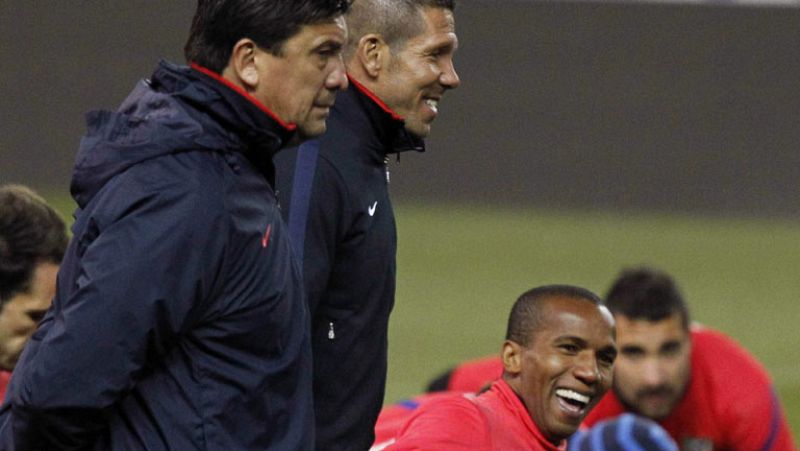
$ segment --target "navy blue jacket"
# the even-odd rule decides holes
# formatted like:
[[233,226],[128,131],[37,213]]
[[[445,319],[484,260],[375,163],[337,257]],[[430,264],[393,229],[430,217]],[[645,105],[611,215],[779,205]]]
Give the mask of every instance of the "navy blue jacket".
[[209,72],[162,63],[150,79],[139,83],[117,112],[93,112],[87,116],[89,128],[78,152],[71,189],[78,206],[72,240],[60,270],[55,302],[25,350],[15,370],[3,410],[0,449],[183,450],[302,450],[314,448],[308,313],[303,298],[299,264],[294,261],[271,183],[273,176],[272,156],[291,135],[291,131],[268,116],[268,112]]
[[[312,316],[312,343],[314,362],[314,402],[318,451],[349,450],[367,450],[374,440],[374,425],[383,402],[387,365],[387,337],[389,316],[394,304],[396,263],[396,235],[395,220],[388,189],[387,154],[409,150],[424,150],[423,142],[407,132],[401,119],[364,88],[352,80],[349,89],[339,94],[327,123],[327,132],[317,141],[308,142],[298,149],[288,149],[277,156],[279,197],[292,232],[293,244],[303,259],[304,279]],[[303,189],[308,193],[306,204],[299,200]],[[308,160],[316,152],[317,157],[310,166]]]

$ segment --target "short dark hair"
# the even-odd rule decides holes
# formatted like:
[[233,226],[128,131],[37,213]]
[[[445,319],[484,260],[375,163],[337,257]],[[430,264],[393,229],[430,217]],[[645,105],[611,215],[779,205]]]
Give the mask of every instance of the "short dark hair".
[[530,340],[540,326],[542,319],[542,309],[544,301],[555,298],[566,298],[584,300],[596,305],[601,305],[601,299],[594,293],[584,288],[568,285],[548,285],[532,289],[522,294],[516,301],[512,308],[509,318],[506,336],[506,340],[510,340],[527,347]]
[[29,188],[19,185],[5,185],[0,188],[0,299],[3,303],[17,293],[29,291],[34,269],[41,262],[61,263],[68,241],[65,223],[56,211],[47,204],[45,200]]
[[633,320],[645,320],[653,322],[665,319],[676,313],[680,314],[684,328],[689,329],[689,312],[683,297],[673,278],[664,272],[646,266],[624,269],[609,290],[605,298],[605,304],[614,315],[622,315]]
[[220,74],[228,64],[235,43],[244,38],[250,38],[260,47],[276,55],[280,55],[285,41],[295,35],[302,26],[326,21],[346,13],[352,0],[198,0],[196,12],[191,25],[190,35],[184,48],[184,52],[187,62],[195,63]]
[[349,33],[348,44],[345,49],[345,54],[348,58],[352,53],[361,37],[369,33],[380,34],[393,51],[401,47],[407,40],[423,32],[423,25],[420,14],[421,8],[440,8],[455,11],[455,0],[356,0],[346,18]]

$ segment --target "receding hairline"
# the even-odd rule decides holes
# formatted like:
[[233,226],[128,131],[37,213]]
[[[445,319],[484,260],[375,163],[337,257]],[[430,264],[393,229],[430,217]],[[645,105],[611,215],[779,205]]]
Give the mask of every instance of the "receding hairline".
[[362,37],[369,34],[379,35],[392,50],[396,50],[409,40],[423,33],[425,29],[425,20],[423,15],[426,8],[440,9],[452,12],[454,11],[454,2],[448,2],[440,0],[359,0],[354,2],[345,17],[347,23],[349,36],[344,50],[345,58],[349,59],[355,51]]

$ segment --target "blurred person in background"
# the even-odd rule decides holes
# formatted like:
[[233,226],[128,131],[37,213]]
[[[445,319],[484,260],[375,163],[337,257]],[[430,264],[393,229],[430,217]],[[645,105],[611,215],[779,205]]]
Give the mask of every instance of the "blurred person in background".
[[290,227],[295,254],[301,258],[311,314],[317,449],[326,451],[367,450],[373,441],[373,429],[383,401],[387,368],[387,339],[389,318],[395,298],[397,236],[389,189],[388,157],[393,153],[424,150],[423,138],[428,135],[444,94],[460,84],[452,62],[457,43],[452,0],[357,0],[346,18],[350,35],[344,52],[350,85],[339,97],[328,121],[328,131],[318,140],[310,141],[295,151],[284,152],[275,159],[280,174],[278,185],[284,215]]
[[347,34],[343,15],[350,3],[339,0],[199,0],[184,51],[189,67],[161,62],[151,77],[139,83],[117,111],[95,111],[86,116],[89,130],[80,144],[70,190],[78,205],[72,239],[61,266],[54,302],[17,363],[0,416],[0,450],[80,450],[312,450],[314,438],[309,323],[298,264],[294,260],[274,190],[273,155],[290,142],[320,135],[337,92],[348,85],[341,53]]
[[683,450],[796,450],[784,413],[767,372],[748,352],[730,338],[719,332],[690,322],[689,312],[679,288],[668,274],[651,268],[642,267],[623,271],[607,293],[605,304],[616,318],[619,355],[615,366],[613,388],[587,417],[586,424],[590,426],[626,412],[632,412],[657,421],[670,434]]
[[[382,408],[375,424],[375,445],[384,444],[394,439],[407,420],[420,406],[443,396],[448,396],[453,393],[468,394],[477,394],[490,387],[493,382],[501,377],[504,370],[502,360],[494,355],[464,362],[444,372],[430,382],[425,393],[393,403]],[[374,446],[374,450],[381,449]]]
[[488,356],[463,362],[447,370],[430,381],[425,392],[431,393],[441,391],[477,391],[502,376],[503,368],[502,361],[495,356]]
[[494,382],[488,390],[478,396],[440,393],[438,398],[420,406],[406,423],[393,443],[376,444],[376,448],[394,451],[427,450],[501,451],[514,450],[563,450],[567,438],[577,430],[586,414],[591,410],[611,386],[612,370],[617,351],[615,343],[614,320],[597,296],[585,289],[562,285],[552,285],[533,289],[521,295],[512,308],[501,353],[504,370],[502,378]]
[[29,188],[19,185],[5,185],[0,187],[0,401],[4,398],[8,380],[25,345],[49,307],[55,292],[57,273],[67,245],[68,239],[65,223],[57,212],[42,198]]

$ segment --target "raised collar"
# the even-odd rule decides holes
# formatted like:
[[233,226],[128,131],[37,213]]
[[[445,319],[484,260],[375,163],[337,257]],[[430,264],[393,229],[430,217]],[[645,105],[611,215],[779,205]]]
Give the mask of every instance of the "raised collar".
[[379,158],[383,159],[387,154],[404,152],[411,150],[421,152],[425,151],[425,144],[423,139],[412,134],[405,127],[405,120],[395,112],[372,92],[348,74],[350,86],[345,92],[338,94],[334,109],[347,122],[349,127],[368,128],[368,130],[357,130],[361,135],[370,137],[367,145],[376,149]]
[[296,125],[292,123],[287,123],[280,118],[265,105],[241,88],[218,74],[193,62],[190,66],[196,79],[212,89],[219,97],[220,102],[214,102],[215,98],[209,98],[205,100],[212,105],[206,105],[229,128],[240,136],[249,148],[263,152],[268,151],[270,157],[281,148],[286,146],[293,137],[296,131]]

